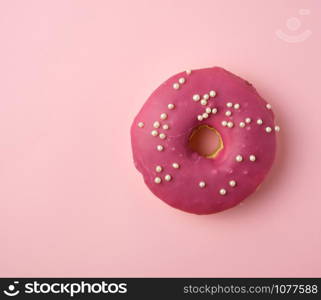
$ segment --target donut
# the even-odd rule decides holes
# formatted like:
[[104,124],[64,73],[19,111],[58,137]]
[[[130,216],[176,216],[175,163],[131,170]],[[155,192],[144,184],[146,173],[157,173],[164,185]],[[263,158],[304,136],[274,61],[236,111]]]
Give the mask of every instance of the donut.
[[[183,211],[199,215],[216,213],[234,207],[251,194],[258,188],[266,176],[274,161],[276,152],[276,134],[281,128],[275,124],[275,118],[270,105],[263,99],[249,82],[220,67],[213,67],[202,69],[185,71],[177,74],[168,79],[155,90],[147,100],[133,121],[131,128],[131,141],[134,164],[137,169],[143,176],[145,182],[152,193],[169,205]],[[218,136],[218,144],[214,151],[207,156],[201,155],[190,147],[190,140],[197,131],[205,127],[213,131]]]

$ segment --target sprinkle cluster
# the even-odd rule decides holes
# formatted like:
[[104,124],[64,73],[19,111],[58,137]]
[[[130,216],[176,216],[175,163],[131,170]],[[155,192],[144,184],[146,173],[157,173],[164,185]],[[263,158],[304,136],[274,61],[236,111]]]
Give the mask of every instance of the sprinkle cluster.
[[[159,184],[164,181],[169,182],[173,179],[171,178],[173,178],[171,174],[166,174],[161,177],[161,175],[159,175],[154,178],[154,182],[157,184]],[[162,173],[163,172],[165,168],[162,166],[158,165],[155,167],[155,171],[158,173]],[[180,167],[180,166],[177,162],[173,162],[172,164],[172,168],[175,169],[179,169]]]
[[[224,114],[225,116],[229,118],[232,117],[234,112],[233,109],[238,112],[240,108],[241,107],[239,103],[232,104],[234,103],[230,102],[227,102],[226,105],[227,109]],[[231,119],[227,119],[222,121],[221,124],[223,127],[232,128],[236,125],[234,123]]]
[[[170,129],[170,127],[168,123],[160,124],[165,121],[169,118],[169,114],[166,112],[162,112],[159,117],[159,120],[154,121],[152,125],[153,128],[150,133],[152,137],[157,137],[161,140],[165,140],[167,137],[166,133],[161,131],[161,130],[165,130],[166,131]],[[159,184],[163,182],[168,182],[172,181],[174,175],[167,173],[162,176],[160,174],[154,177],[154,182],[155,184]],[[156,173],[161,173],[164,171],[165,167],[161,165],[156,165],[155,168]],[[165,147],[164,145],[160,143],[156,146],[156,150],[160,152],[164,151]],[[180,168],[180,164],[176,162],[172,162],[172,169],[178,169]],[[171,103],[170,102],[167,106],[168,110],[173,110],[176,108],[175,104]],[[142,122],[139,122],[138,125],[139,128],[142,128],[146,125]],[[186,81],[181,79],[180,77],[179,82],[181,84],[182,84]]]
[[183,77],[181,77],[177,80],[179,81],[172,84],[174,85],[172,85],[175,90],[181,89],[180,88],[182,84],[183,85],[186,81],[187,80]]
[[199,94],[195,94],[192,96],[192,100],[195,102],[199,102],[202,106],[206,106],[203,113],[198,115],[196,117],[198,121],[202,121],[210,117],[211,114],[216,114],[218,110],[216,107],[212,107],[206,105],[208,105],[208,101],[216,96],[216,91],[214,90],[210,90],[209,92],[202,95],[202,96]]

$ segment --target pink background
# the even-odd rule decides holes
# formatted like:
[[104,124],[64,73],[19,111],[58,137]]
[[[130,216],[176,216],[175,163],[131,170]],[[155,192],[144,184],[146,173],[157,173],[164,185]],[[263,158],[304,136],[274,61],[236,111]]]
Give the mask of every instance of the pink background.
[[[320,78],[321,28],[320,1],[262,1],[190,0],[76,1],[0,1],[0,185],[0,276],[321,276],[321,138],[321,91]],[[175,73],[188,68],[201,68],[216,65],[222,66],[252,82],[266,99],[272,103],[281,128],[278,156],[274,168],[260,190],[242,205],[220,214],[205,216],[197,216],[174,210],[153,196],[132,164],[129,130],[133,118],[151,92],[163,81]],[[279,29],[292,36],[310,29],[313,35],[299,43],[289,43],[278,38],[274,32]],[[286,28],[286,19],[297,16],[303,24],[296,32]],[[298,12],[303,8],[311,10],[309,15],[300,16]]]

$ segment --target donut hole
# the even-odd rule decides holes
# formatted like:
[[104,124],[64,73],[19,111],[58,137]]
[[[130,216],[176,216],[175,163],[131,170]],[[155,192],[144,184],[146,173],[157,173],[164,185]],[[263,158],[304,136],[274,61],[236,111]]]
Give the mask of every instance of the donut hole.
[[189,146],[193,151],[197,153],[201,156],[207,158],[215,158],[218,154],[223,148],[223,142],[220,133],[214,128],[208,125],[200,125],[193,130],[189,138]]

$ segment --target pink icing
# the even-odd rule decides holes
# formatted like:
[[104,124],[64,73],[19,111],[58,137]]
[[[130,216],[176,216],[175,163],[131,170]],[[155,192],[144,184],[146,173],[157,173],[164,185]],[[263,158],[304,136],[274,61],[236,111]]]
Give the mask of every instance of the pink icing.
[[[215,213],[232,207],[236,205],[256,190],[270,169],[274,160],[276,149],[276,140],[274,118],[272,111],[266,107],[267,102],[259,95],[251,84],[237,76],[219,67],[194,70],[189,74],[183,72],[173,76],[156,89],[148,99],[136,117],[131,127],[131,138],[134,162],[137,169],[142,173],[145,183],[154,194],[169,205],[187,212],[198,214],[206,214]],[[206,124],[216,129],[221,135],[225,148],[213,159],[205,158],[192,151],[188,145],[190,135],[194,128]],[[194,94],[204,95],[212,90],[216,91],[216,96],[208,98],[208,104],[204,106],[192,99]],[[218,112],[201,121],[196,118],[205,112],[206,107],[217,108]],[[185,83],[180,85],[179,89],[174,89],[173,84],[178,82],[181,77],[185,78]],[[233,128],[229,128],[222,125],[223,120],[230,121],[234,124]],[[152,130],[166,134],[166,139],[151,134]],[[245,122],[245,118],[251,118],[251,122],[241,129],[239,122]],[[240,105],[239,109],[225,106],[229,102]],[[238,163],[235,159],[237,155],[242,155],[243,161]],[[159,118],[162,113],[168,114],[166,121]],[[237,181],[235,188],[228,185],[231,180]],[[155,120],[161,124],[160,128],[153,128]],[[207,184],[203,189],[198,185],[201,180]],[[224,114],[228,109],[233,113],[229,117]],[[157,151],[157,145],[163,145],[163,151]],[[249,160],[249,155],[255,155],[255,162]],[[162,172],[156,172],[156,166],[162,166]],[[170,181],[165,180],[166,173],[172,176]],[[161,183],[155,183],[155,177],[161,177]],[[174,109],[170,110],[167,105],[171,103],[175,105]],[[161,127],[165,124],[170,125],[167,131]],[[181,166],[177,169],[172,167],[173,162]],[[219,194],[221,189],[227,190],[225,195]],[[273,130],[268,134],[265,127],[269,127]],[[262,125],[257,124],[258,119],[264,120]],[[137,126],[141,122],[145,123],[143,127]]]

